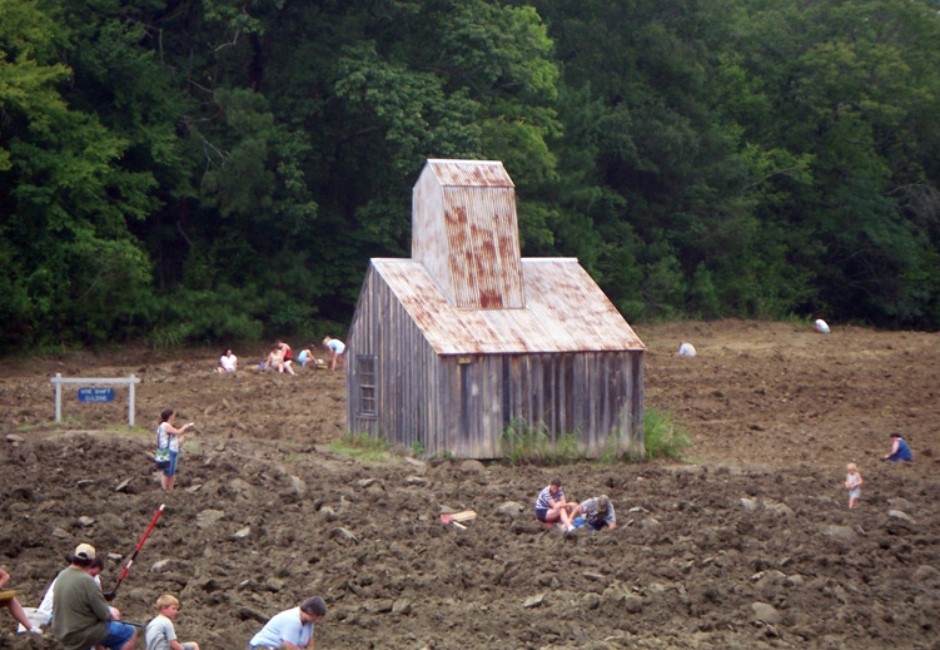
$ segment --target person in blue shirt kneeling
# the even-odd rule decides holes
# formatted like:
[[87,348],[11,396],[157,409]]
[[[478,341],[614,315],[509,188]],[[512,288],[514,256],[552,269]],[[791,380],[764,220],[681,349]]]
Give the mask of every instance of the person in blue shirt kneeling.
[[892,442],[892,446],[890,451],[882,460],[889,462],[895,462],[900,461],[911,462],[913,459],[913,454],[909,446],[900,433],[895,432],[891,434]]

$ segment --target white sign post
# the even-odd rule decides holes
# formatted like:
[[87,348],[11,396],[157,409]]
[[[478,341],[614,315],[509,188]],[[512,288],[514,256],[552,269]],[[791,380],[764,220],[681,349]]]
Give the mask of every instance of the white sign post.
[[142,381],[133,374],[126,378],[65,378],[61,376],[61,373],[57,373],[55,377],[50,380],[55,386],[55,422],[60,423],[62,419],[62,384],[98,384],[121,385],[128,385],[129,389],[128,418],[129,427],[134,427],[135,399],[135,385]]

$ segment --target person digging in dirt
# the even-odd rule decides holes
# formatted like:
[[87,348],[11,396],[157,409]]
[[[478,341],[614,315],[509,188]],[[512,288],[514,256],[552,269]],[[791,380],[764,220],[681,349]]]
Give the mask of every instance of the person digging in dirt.
[[848,491],[848,506],[850,509],[855,507],[860,497],[860,488],[863,483],[862,477],[858,471],[855,463],[849,463],[847,466],[847,473],[845,481],[845,487]]
[[264,364],[264,370],[271,368],[275,369],[280,373],[296,374],[292,367],[291,347],[283,341],[279,339],[271,350]]
[[311,349],[308,347],[304,347],[298,355],[297,360],[301,367],[306,367],[307,364],[313,361],[314,358]]
[[200,650],[197,642],[186,642],[180,643],[177,639],[175,631],[174,622],[178,613],[180,604],[178,599],[170,594],[164,594],[157,599],[156,604],[158,615],[149,622],[145,630],[146,650]]
[[279,338],[276,343],[276,347],[280,350],[281,361],[278,367],[278,371],[282,373],[285,372],[294,376],[295,373],[292,367],[292,354],[291,347],[286,342]]
[[314,624],[326,614],[327,608],[321,597],[313,597],[306,600],[298,607],[283,611],[271,618],[257,634],[249,641],[249,649],[272,649],[287,648],[291,650],[308,649],[314,647]]
[[606,527],[613,529],[616,527],[616,519],[614,507],[607,495],[602,495],[587,499],[579,504],[572,513],[572,519],[576,518],[580,515],[584,517],[585,521],[585,525],[594,530],[600,530]]
[[273,346],[269,352],[264,362],[261,363],[259,367],[263,370],[267,370],[271,368],[277,369],[281,362],[281,351],[277,346]]
[[338,365],[342,365],[345,359],[346,346],[341,340],[327,336],[323,340],[323,345],[331,352],[331,362],[330,367],[331,371],[335,371]]
[[[42,635],[42,630],[31,622],[23,608],[17,600],[13,591],[0,591],[0,606],[8,608],[11,614],[16,620],[33,634]],[[11,577],[9,573],[0,568],[0,590],[8,583]]]
[[535,502],[535,514],[537,519],[545,523],[552,523],[559,520],[566,532],[573,531],[571,511],[576,508],[576,504],[569,504],[566,500],[562,487],[562,480],[557,477],[552,479],[551,483],[540,491]]
[[[52,619],[54,604],[54,597],[55,579],[49,586],[40,604],[37,608],[23,608],[26,612],[33,624],[39,627],[43,627],[49,624]],[[104,567],[104,561],[99,557],[95,557],[86,568],[86,572],[91,576],[100,591],[101,585],[100,575]],[[21,625],[17,632],[25,631]]]
[[157,430],[157,437],[158,443],[156,457],[159,464],[168,460],[161,477],[161,485],[164,490],[169,491],[173,490],[178,466],[178,460],[183,441],[183,434],[192,427],[194,423],[190,422],[177,429],[173,424],[177,413],[172,409],[164,409],[161,413],[161,420]]
[[896,432],[890,434],[892,440],[892,446],[888,454],[884,456],[882,460],[889,462],[895,462],[899,461],[910,462],[913,460],[913,454],[911,449],[900,433]]
[[112,650],[130,650],[135,647],[137,638],[136,627],[119,621],[120,613],[116,608],[111,608],[87,570],[96,556],[95,547],[83,542],[77,546],[71,560],[71,565],[58,574],[55,580],[52,627],[54,636],[63,644],[66,650],[86,650],[93,646],[101,645]]
[[303,367],[310,366],[315,369],[321,369],[327,367],[323,359],[315,357],[311,348],[307,347],[300,352],[297,358],[298,363]]

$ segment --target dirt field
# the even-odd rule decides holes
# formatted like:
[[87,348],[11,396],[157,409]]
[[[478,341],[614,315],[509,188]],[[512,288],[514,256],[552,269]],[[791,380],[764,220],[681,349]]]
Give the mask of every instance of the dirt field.
[[[146,623],[156,596],[169,590],[184,601],[176,629],[182,640],[197,639],[204,650],[244,648],[263,620],[309,595],[322,594],[331,609],[315,633],[321,649],[767,648],[940,648],[940,334],[892,333],[837,327],[827,337],[795,324],[726,321],[637,327],[646,345],[646,407],[670,411],[695,439],[686,462],[540,468],[435,460],[366,464],[330,453],[328,444],[344,434],[344,388],[341,373],[302,371],[295,377],[241,371],[232,377],[212,374],[218,350],[191,351],[171,360],[138,350],[26,362],[0,361],[0,496],[0,559],[24,605],[36,605],[76,542],[88,540],[110,558],[103,585],[109,590],[160,502],[168,508],[113,601],[128,621]],[[608,493],[617,508],[616,530],[566,537],[534,523],[530,502],[555,474],[562,476],[570,499]],[[197,424],[199,432],[187,438],[176,492],[163,493],[148,461],[159,411],[169,405]],[[52,375],[73,376],[139,376],[136,431],[128,432],[126,390],[118,388],[111,404],[79,404],[74,388],[64,390],[64,427],[54,427]],[[892,431],[902,431],[917,455],[911,467],[879,463]],[[14,621],[0,616],[0,648],[55,648],[54,641],[13,635]],[[850,512],[842,483],[848,461],[856,461],[865,480],[860,506]],[[463,531],[440,524],[438,514],[444,509],[474,509],[480,516]],[[693,341],[700,356],[686,360],[674,354],[680,340]],[[243,367],[262,359],[261,347],[241,353]]]

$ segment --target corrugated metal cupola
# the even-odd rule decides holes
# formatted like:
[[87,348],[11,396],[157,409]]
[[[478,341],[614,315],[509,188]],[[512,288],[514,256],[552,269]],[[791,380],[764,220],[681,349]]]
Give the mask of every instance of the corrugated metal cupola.
[[500,162],[479,162],[469,166],[466,161],[446,160],[429,160],[413,190],[412,259],[424,265],[452,304],[460,308],[497,309],[524,307],[521,256],[515,205],[514,185]]

